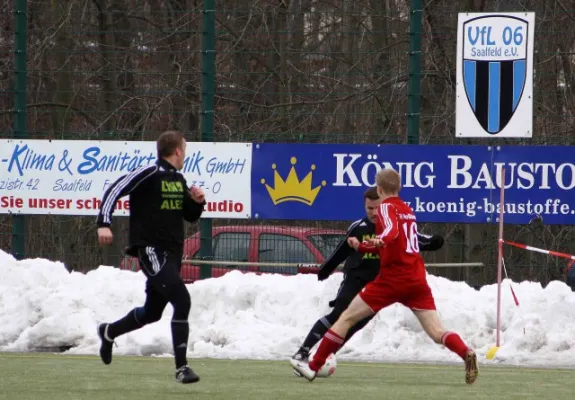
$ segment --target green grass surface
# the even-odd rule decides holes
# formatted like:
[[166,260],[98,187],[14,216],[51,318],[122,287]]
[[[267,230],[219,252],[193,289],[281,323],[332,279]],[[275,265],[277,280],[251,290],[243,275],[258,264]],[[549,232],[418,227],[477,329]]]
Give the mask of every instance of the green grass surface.
[[211,399],[273,400],[277,399],[352,400],[383,399],[397,400],[416,399],[491,399],[573,399],[573,370],[481,367],[478,381],[470,386],[465,384],[463,366],[394,364],[340,363],[334,376],[309,382],[293,375],[288,362],[198,359],[191,359],[190,364],[201,377],[200,382],[188,386],[174,383],[172,358],[126,357],[116,356],[112,364],[105,367],[97,357],[45,354],[0,354],[0,399],[21,400],[32,399],[57,400],[170,399]]

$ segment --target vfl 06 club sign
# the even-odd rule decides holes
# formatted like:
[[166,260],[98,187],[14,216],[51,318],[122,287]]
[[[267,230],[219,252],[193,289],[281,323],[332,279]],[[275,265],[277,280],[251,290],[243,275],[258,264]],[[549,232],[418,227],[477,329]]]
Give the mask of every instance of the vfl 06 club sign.
[[457,63],[456,137],[532,137],[533,91],[533,67],[534,13],[460,13],[458,20]]

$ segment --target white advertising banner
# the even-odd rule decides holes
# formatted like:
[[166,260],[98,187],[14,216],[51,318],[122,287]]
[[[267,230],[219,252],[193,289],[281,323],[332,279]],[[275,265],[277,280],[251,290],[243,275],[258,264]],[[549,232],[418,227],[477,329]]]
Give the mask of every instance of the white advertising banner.
[[530,138],[533,134],[533,59],[535,14],[530,12],[518,13],[460,13],[458,17],[456,92],[456,137],[461,138],[487,137],[496,138],[501,137]]
[[[119,177],[138,167],[153,164],[156,160],[156,143],[151,141],[32,140],[0,140],[0,213],[80,215],[96,216],[105,190]],[[229,218],[246,219],[251,217],[251,185],[252,145],[248,143],[234,143],[188,142],[185,166],[181,171],[190,186],[198,186],[205,190],[207,204],[202,218]],[[129,216],[129,196],[118,200],[113,216]]]

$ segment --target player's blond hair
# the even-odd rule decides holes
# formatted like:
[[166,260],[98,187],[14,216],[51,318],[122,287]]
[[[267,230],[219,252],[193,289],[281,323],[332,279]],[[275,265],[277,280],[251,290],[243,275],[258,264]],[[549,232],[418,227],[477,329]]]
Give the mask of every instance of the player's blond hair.
[[398,194],[401,188],[401,178],[398,172],[393,169],[389,168],[384,168],[377,173],[376,177],[376,181],[377,185],[384,194],[392,196]]

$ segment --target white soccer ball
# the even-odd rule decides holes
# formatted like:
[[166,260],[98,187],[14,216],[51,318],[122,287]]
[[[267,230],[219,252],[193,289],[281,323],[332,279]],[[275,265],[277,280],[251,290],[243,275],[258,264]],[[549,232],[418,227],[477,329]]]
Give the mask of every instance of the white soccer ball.
[[337,365],[337,361],[335,356],[336,355],[332,354],[327,358],[326,362],[321,369],[317,372],[316,377],[326,378],[334,374],[336,370]]

